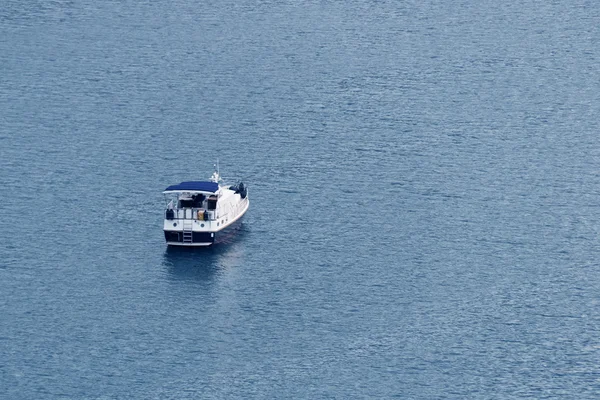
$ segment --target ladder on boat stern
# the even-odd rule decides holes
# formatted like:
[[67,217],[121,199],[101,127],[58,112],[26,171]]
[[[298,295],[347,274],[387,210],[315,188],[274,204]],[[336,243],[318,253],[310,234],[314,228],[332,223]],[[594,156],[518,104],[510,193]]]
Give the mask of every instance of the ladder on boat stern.
[[183,223],[183,243],[193,243],[193,221],[191,220],[184,220]]

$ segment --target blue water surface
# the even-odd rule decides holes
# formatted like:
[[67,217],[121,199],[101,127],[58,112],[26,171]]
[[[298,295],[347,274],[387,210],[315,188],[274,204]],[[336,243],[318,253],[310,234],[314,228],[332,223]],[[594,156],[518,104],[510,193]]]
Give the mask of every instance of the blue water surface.
[[[235,398],[596,399],[600,397],[600,129],[600,3],[585,0],[504,2],[463,0],[233,1],[33,1],[3,0],[0,13],[0,399],[231,399]],[[237,236],[204,252],[166,249],[162,231],[163,189],[172,183],[209,177],[217,158],[225,178],[242,179],[250,186],[251,207]]]

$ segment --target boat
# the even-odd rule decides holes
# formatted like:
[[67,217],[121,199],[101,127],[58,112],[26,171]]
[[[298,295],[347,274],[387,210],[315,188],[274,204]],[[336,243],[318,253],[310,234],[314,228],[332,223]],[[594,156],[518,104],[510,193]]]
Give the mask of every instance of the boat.
[[172,246],[209,246],[218,242],[218,238],[226,237],[239,226],[242,218],[249,208],[248,188],[242,182],[229,186],[222,183],[218,167],[217,166],[209,181],[187,181],[167,187],[164,192],[166,206],[164,222],[164,234],[167,245]]

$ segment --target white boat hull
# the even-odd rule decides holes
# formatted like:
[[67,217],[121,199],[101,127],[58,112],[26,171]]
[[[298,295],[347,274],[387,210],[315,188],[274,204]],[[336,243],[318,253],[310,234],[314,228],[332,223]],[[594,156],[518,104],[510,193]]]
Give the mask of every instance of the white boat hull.
[[233,207],[234,212],[224,214],[212,220],[192,219],[183,219],[165,220],[164,227],[165,237],[167,245],[171,246],[192,247],[207,247],[219,242],[219,238],[229,236],[230,231],[235,231],[238,227],[242,219],[249,207],[249,199],[246,197]]

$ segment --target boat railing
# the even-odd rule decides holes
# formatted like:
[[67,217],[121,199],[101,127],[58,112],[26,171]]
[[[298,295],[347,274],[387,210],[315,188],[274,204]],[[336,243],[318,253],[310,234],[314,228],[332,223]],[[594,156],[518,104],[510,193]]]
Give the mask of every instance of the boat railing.
[[168,207],[165,211],[165,219],[170,220],[188,220],[211,221],[215,221],[224,218],[235,216],[242,208],[246,206],[247,198],[243,200],[243,201],[233,205],[231,204],[227,204],[217,210],[208,210],[204,208],[196,207],[184,208]]
[[203,208],[168,208],[165,212],[165,219],[172,220],[188,220],[211,221],[215,220],[222,216],[218,215],[216,210],[207,210]]

